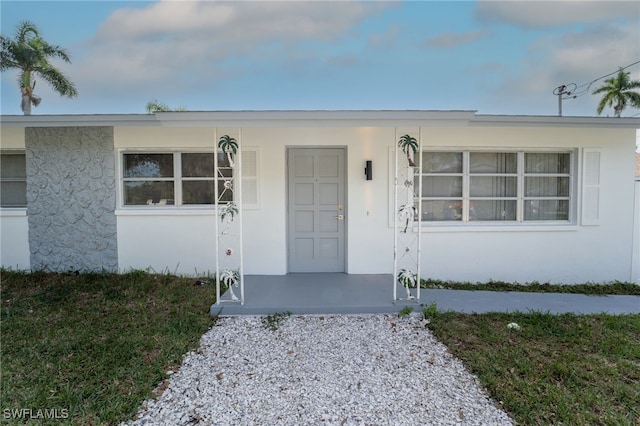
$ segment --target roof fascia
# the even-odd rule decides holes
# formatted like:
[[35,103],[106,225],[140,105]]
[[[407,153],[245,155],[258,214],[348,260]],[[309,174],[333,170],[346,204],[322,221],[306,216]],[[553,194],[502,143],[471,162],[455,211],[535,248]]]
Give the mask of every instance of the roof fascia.
[[169,127],[293,127],[386,127],[434,125],[445,126],[466,126],[475,115],[475,111],[417,111],[349,110],[322,110],[316,111],[306,110],[304,111],[244,111],[160,112],[156,113],[162,126]]
[[0,126],[5,127],[67,127],[88,126],[92,127],[99,126],[112,126],[116,127],[129,126],[159,126],[160,124],[154,115],[144,114],[118,114],[74,115],[71,114],[67,115],[34,115],[26,116],[22,115],[0,116]]
[[486,115],[478,114],[474,111],[373,110],[362,110],[274,111],[211,111],[183,112],[159,112],[152,114],[35,115],[27,116],[22,115],[0,116],[0,127],[51,127],[104,126],[125,127],[129,126],[196,127],[413,127],[417,126],[432,127],[472,126],[477,127],[570,127],[621,128],[640,129],[640,118],[632,117],[613,118],[607,117]]
[[572,127],[615,128],[623,128],[640,129],[640,118],[630,117],[612,118],[606,117],[566,116],[519,116],[497,115],[482,115],[478,114],[470,121],[469,125],[477,127],[490,127],[494,126],[505,127]]

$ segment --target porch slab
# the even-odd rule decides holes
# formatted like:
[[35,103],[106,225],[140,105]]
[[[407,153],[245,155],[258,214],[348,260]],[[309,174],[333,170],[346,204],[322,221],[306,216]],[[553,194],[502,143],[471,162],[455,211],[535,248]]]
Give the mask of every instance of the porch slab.
[[[472,313],[530,311],[548,312],[554,314],[568,313],[589,314],[605,312],[611,314],[640,314],[640,296],[625,296],[621,295],[597,296],[574,294],[512,292],[474,291],[437,289],[422,289],[420,300],[393,302],[392,274],[366,275],[335,273],[302,273],[278,276],[250,275],[244,278],[245,303],[223,302],[211,306],[211,315],[229,316],[246,315],[259,316],[285,312],[296,314],[364,314],[397,313],[407,305],[418,311],[434,302],[439,310]],[[407,291],[401,286],[396,284],[398,298],[405,296]]]

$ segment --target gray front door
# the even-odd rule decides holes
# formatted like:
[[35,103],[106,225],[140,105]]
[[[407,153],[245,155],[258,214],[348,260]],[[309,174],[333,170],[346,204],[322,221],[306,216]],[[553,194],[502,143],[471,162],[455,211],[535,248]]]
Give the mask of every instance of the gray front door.
[[345,272],[345,148],[293,148],[288,150],[288,258],[289,272]]

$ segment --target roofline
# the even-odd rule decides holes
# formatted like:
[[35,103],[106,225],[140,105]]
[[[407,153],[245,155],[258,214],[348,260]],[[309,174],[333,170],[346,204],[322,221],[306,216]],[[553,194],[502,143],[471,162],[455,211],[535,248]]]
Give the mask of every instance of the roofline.
[[0,127],[62,127],[85,126],[112,126],[218,127],[228,126],[247,127],[265,127],[286,126],[311,127],[320,125],[370,127],[437,126],[460,126],[489,127],[493,126],[520,127],[577,127],[631,128],[640,129],[640,117],[610,118],[606,117],[517,115],[496,115],[478,114],[473,110],[268,110],[248,110],[244,111],[206,111],[160,112],[153,114],[87,114],[39,115],[0,115]]
[[538,124],[551,125],[556,125],[560,127],[573,127],[577,126],[584,127],[607,127],[640,129],[640,117],[621,117],[617,118],[607,117],[585,116],[554,116],[532,115],[491,115],[477,114],[472,121],[474,126],[487,126],[495,124],[501,124],[515,126],[529,126]]
[[108,126],[137,125],[148,125],[158,121],[153,115],[145,114],[61,114],[59,115],[4,115],[0,116],[0,126],[5,127],[62,127],[85,126]]

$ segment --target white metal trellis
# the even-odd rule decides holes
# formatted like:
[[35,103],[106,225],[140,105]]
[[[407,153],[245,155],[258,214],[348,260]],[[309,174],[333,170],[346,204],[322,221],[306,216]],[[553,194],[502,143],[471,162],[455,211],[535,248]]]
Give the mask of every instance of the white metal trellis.
[[[237,144],[237,152],[231,155],[233,162],[229,161],[230,169],[230,175],[225,175],[224,168],[219,167],[219,154],[226,155],[228,154],[218,146],[219,139],[216,131],[214,135],[215,144],[214,167],[215,171],[214,188],[215,194],[214,198],[215,216],[215,251],[216,273],[216,305],[226,302],[231,302],[244,304],[243,242],[242,180],[242,154],[241,129],[238,129],[238,140],[234,139]],[[228,285],[228,293],[222,294],[222,282]],[[224,200],[228,195],[232,196],[230,203]],[[234,287],[239,288],[239,297],[235,294]]]
[[[393,297],[394,303],[399,300],[420,300],[421,254],[422,233],[420,227],[422,216],[422,204],[421,200],[422,188],[422,128],[418,130],[417,151],[414,156],[415,166],[407,165],[403,167],[399,165],[399,152],[403,152],[398,144],[400,136],[396,128],[394,147],[394,230]],[[398,297],[397,291],[401,272],[414,277],[416,285],[414,292],[409,286],[405,286],[406,292],[406,298]]]

